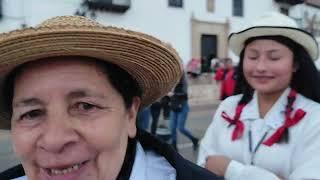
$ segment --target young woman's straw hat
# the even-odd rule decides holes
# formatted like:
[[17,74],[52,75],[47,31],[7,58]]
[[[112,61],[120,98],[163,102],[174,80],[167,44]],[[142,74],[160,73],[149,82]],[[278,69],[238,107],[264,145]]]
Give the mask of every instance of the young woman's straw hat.
[[[7,33],[0,34],[0,90],[2,90],[3,84],[7,74],[11,72],[16,67],[24,63],[48,57],[61,56],[84,56],[97,58],[117,65],[125,70],[135,78],[143,92],[142,105],[147,105],[166,94],[172,89],[179,80],[182,74],[183,68],[180,58],[174,49],[170,46],[151,36],[141,33],[113,27],[106,27],[91,20],[80,16],[62,16],[47,20],[35,28],[28,28]],[[0,105],[0,113],[3,117],[5,112],[1,113],[3,104]]]
[[272,12],[265,15],[261,17],[247,27],[242,31],[230,34],[229,39],[229,44],[231,49],[236,55],[240,55],[240,54],[244,47],[244,42],[248,39],[252,37],[267,36],[278,36],[278,35],[286,37],[290,39],[304,47],[309,54],[313,60],[317,60],[319,53],[318,44],[314,37],[306,31],[299,29],[295,21],[287,16],[276,12]]

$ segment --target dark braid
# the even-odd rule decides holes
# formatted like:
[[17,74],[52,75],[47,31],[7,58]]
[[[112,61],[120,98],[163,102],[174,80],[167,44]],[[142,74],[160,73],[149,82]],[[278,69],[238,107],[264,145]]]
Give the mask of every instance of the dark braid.
[[244,49],[240,54],[240,60],[239,64],[236,69],[236,75],[237,73],[236,79],[236,83],[234,93],[235,95],[239,94],[243,94],[239,102],[238,101],[238,105],[247,104],[252,100],[254,89],[249,85],[244,76],[243,71],[243,65],[244,53]]
[[[286,116],[290,116],[291,112],[295,109],[293,109],[293,104],[296,99],[296,97],[288,97],[287,99],[287,103],[285,113]],[[289,133],[288,128],[286,128],[278,143],[288,143],[289,139]]]

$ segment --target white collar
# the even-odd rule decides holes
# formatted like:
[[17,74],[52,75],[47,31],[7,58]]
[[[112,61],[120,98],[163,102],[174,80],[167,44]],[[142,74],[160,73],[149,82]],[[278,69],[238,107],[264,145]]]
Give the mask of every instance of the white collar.
[[[264,118],[265,122],[265,124],[272,128],[273,129],[277,129],[281,126],[282,126],[285,120],[285,116],[284,111],[285,113],[285,107],[287,103],[287,97],[291,89],[287,88],[281,95],[276,102],[267,113]],[[241,120],[245,121],[246,120],[252,120],[261,119],[260,117],[259,110],[257,94],[255,91],[252,99],[245,107],[241,115]]]
[[130,177],[130,180],[146,180],[146,175],[147,177],[146,171],[147,167],[146,166],[146,158],[145,153],[140,143],[139,142],[137,143],[136,154]]
[[175,168],[173,168],[165,158],[157,154],[152,151],[144,151],[144,150],[140,143],[138,142],[137,144],[136,155],[134,163],[131,174],[129,180],[147,180],[151,179],[156,180],[164,180],[162,179],[171,180],[175,180],[176,178],[176,172]]
[[21,176],[23,177],[19,177],[11,180],[28,180],[27,176]]
[[138,141],[137,146],[137,150],[136,155],[132,169],[131,173],[130,180],[146,180],[150,179],[157,180],[164,180],[162,179],[170,180],[175,180],[176,178],[177,172],[176,174],[176,169],[172,167],[168,161],[167,162],[166,158],[158,154],[151,150],[152,151],[144,151],[140,143]]

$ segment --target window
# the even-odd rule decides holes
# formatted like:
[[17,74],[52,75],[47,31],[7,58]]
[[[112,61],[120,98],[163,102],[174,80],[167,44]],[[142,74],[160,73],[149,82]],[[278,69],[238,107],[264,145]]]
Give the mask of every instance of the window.
[[169,3],[169,7],[178,7],[182,8],[183,6],[183,0],[169,0],[168,3]]
[[236,16],[243,16],[243,0],[233,0],[233,15]]
[[202,34],[201,37],[201,51],[202,63],[202,67],[201,65],[202,72],[211,72],[211,59],[217,57],[218,39],[217,35],[211,34]]
[[215,1],[216,0],[207,0],[207,11],[210,12],[214,12],[215,6],[214,7]]
[[280,7],[280,12],[283,14],[288,16],[289,15],[289,11],[288,8],[282,7]]

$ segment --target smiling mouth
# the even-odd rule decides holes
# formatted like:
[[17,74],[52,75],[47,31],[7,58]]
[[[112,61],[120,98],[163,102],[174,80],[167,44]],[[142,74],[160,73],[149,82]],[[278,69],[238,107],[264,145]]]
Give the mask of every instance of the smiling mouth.
[[268,76],[253,76],[253,78],[258,79],[272,79],[274,77]]
[[66,174],[74,172],[78,170],[84,166],[88,161],[86,161],[72,165],[68,167],[62,168],[46,168],[46,172],[51,176],[65,175]]

